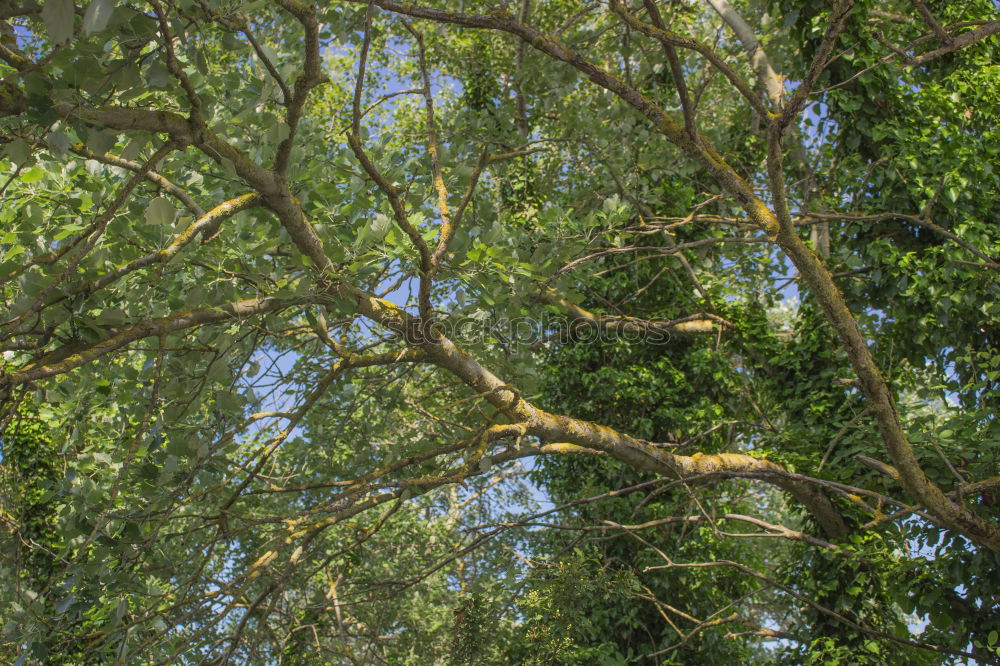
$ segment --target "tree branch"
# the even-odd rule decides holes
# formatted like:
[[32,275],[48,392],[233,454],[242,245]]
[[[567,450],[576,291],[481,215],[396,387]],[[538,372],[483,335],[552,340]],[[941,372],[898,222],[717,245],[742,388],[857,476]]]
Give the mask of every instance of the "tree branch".
[[95,343],[80,347],[62,348],[56,350],[47,356],[12,373],[0,376],[0,386],[6,392],[12,388],[28,382],[63,374],[104,356],[140,339],[160,336],[180,330],[279,310],[309,302],[303,299],[287,300],[272,298],[259,298],[225,304],[220,306],[184,311],[134,324],[111,336]]

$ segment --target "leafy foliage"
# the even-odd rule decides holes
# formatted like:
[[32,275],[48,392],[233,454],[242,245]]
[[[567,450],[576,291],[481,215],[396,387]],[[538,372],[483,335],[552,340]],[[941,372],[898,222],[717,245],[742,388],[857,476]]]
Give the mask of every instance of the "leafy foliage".
[[0,8],[0,576],[0,660],[15,663],[481,664],[776,663],[995,663],[1000,657],[997,388],[1000,381],[1000,238],[997,226],[1000,79],[995,2],[754,1],[538,3],[257,0],[26,0]]

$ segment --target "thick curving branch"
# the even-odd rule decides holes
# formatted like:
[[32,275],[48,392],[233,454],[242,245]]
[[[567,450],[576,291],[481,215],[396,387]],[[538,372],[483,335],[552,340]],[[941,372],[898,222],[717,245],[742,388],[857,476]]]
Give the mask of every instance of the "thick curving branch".
[[179,312],[133,324],[113,335],[92,344],[63,346],[39,360],[9,374],[0,377],[0,390],[7,391],[11,388],[33,381],[63,374],[109,354],[131,343],[145,338],[161,336],[172,332],[233,319],[272,312],[309,302],[303,299],[287,300],[272,298],[259,298],[224,304],[219,306]]
[[573,323],[581,323],[598,328],[629,333],[658,334],[664,335],[677,334],[695,335],[716,333],[726,322],[720,317],[703,313],[668,321],[660,320],[647,320],[634,317],[622,316],[599,315],[591,312],[560,296],[553,289],[544,289],[535,297],[540,301],[557,307],[573,318]]
[[820,304],[827,320],[839,336],[871,408],[884,444],[899,474],[899,480],[903,488],[949,529],[968,536],[994,552],[1000,552],[1000,528],[988,522],[971,509],[951,500],[925,474],[905,433],[889,386],[875,362],[857,322],[827,267],[799,236],[789,211],[784,185],[780,126],[774,125],[769,133],[768,172],[781,229],[777,242],[798,270],[802,279]]

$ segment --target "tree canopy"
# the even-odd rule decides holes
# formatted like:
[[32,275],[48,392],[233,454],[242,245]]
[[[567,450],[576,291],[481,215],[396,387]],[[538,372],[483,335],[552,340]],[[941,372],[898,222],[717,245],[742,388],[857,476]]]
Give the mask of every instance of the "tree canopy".
[[1000,424],[996,416],[1000,375],[1000,26],[994,1],[635,0],[518,2],[421,0],[10,0],[0,11],[0,659],[19,664],[685,664],[690,663],[935,664],[1000,663]]

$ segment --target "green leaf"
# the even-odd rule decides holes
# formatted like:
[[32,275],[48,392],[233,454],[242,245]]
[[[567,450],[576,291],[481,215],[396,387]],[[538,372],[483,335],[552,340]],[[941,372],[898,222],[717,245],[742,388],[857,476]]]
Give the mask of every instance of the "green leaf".
[[83,23],[83,32],[88,35],[103,30],[108,24],[113,12],[115,2],[112,0],[92,0],[85,13]]
[[273,144],[278,144],[282,141],[290,136],[290,128],[285,122],[278,122],[269,128],[268,133],[268,140]]
[[227,177],[234,179],[238,178],[238,173],[237,173],[235,165],[232,160],[226,158],[221,159],[221,163],[223,170]]
[[69,40],[73,34],[75,12],[73,0],[45,0],[41,15],[50,40],[55,44],[61,44]]
[[155,225],[169,224],[173,222],[176,211],[170,200],[165,197],[160,196],[153,199],[148,204],[145,215],[147,223]]
[[37,182],[43,178],[45,173],[41,167],[37,166],[33,166],[21,174],[21,182],[29,184]]
[[148,140],[147,135],[139,135],[132,139],[125,147],[121,154],[122,159],[129,160],[135,160],[140,155]]
[[104,155],[116,144],[117,136],[115,132],[106,130],[103,131],[92,129],[88,132],[87,139],[87,148],[92,152],[99,155]]
[[382,240],[388,232],[392,224],[391,220],[385,215],[379,214],[376,215],[372,225],[372,232],[375,240]]
[[229,383],[231,379],[229,369],[224,361],[220,360],[216,360],[208,369],[207,376],[214,381],[220,384],[225,385]]
[[26,163],[31,158],[31,151],[27,143],[19,139],[10,142],[5,148],[4,153],[15,165],[20,166]]
[[166,88],[169,80],[169,73],[165,65],[155,60],[147,70],[145,77],[148,85],[153,88]]
[[45,140],[50,149],[59,157],[65,156],[70,148],[71,142],[68,136],[64,133],[60,131],[49,133]]
[[98,316],[97,320],[100,325],[115,327],[123,325],[128,320],[128,316],[121,308],[114,307],[103,310]]
[[22,245],[13,245],[4,252],[3,257],[4,261],[12,259],[17,256],[27,251]]

